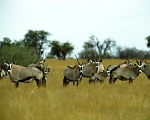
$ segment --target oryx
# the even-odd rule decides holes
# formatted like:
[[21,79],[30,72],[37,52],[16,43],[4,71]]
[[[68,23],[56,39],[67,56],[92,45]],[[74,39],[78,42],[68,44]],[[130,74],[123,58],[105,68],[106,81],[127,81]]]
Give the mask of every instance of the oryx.
[[15,83],[16,88],[20,87],[19,86],[19,82],[31,83],[31,82],[35,80],[37,85],[38,86],[40,87],[42,83],[43,80],[45,79],[42,71],[37,68],[33,66],[23,67],[25,66],[16,65],[12,63],[10,64],[4,63],[6,66],[6,70],[9,71],[11,81],[14,83]]
[[123,68],[128,66],[133,65],[132,62],[129,61],[129,59],[126,59],[128,60],[123,63],[118,64],[120,65],[110,65],[107,67],[107,71],[111,71],[113,68],[118,67],[119,67]]
[[50,68],[46,67],[48,66],[43,66],[41,69],[41,70],[43,73],[43,78],[42,82],[43,86],[46,86],[46,84],[48,72],[50,72]]
[[141,70],[142,68],[142,70],[150,81],[150,64],[146,64],[146,63],[147,62],[143,63]]
[[142,72],[141,70],[141,66],[139,66],[135,64],[136,65],[132,66],[122,67],[118,66],[114,68],[113,69],[110,73],[110,76],[109,83],[116,83],[114,82],[118,79],[122,81],[129,80],[129,83],[132,83],[135,78]]
[[140,67],[141,65],[141,70],[144,72],[148,79],[150,79],[150,64],[145,61],[144,62],[144,57],[148,55],[149,54],[149,50],[146,55],[144,55],[142,59],[141,58],[139,62],[136,58],[137,65],[138,64]]
[[64,69],[63,74],[64,75],[63,82],[63,86],[66,86],[70,83],[68,82],[73,82],[73,85],[75,85],[75,80],[77,82],[76,86],[77,84],[77,87],[82,78],[83,68],[83,61],[82,64],[80,64],[76,55],[75,56],[77,60],[78,64],[77,63],[74,67],[68,66]]
[[109,72],[104,70],[103,72],[95,73],[90,77],[89,82],[90,83],[95,82],[93,83],[98,82],[103,83],[105,79],[109,74]]
[[100,61],[89,61],[88,63],[84,64],[83,73],[83,77],[88,77],[89,78],[95,73],[102,72],[104,70],[104,66],[101,64],[99,63],[103,61],[102,60],[98,60]]

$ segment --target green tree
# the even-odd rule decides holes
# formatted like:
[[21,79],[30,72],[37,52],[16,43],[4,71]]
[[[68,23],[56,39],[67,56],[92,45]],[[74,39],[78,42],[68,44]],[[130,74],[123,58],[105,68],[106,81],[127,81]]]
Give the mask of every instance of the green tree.
[[48,46],[51,47],[51,50],[49,54],[51,56],[56,56],[58,59],[63,58],[61,59],[66,59],[66,56],[71,54],[74,49],[73,45],[72,44],[68,42],[60,43],[60,42],[56,40],[52,40],[54,41],[51,41],[50,45]]
[[4,37],[2,42],[1,40],[0,54],[1,58],[0,56],[0,61],[1,65],[4,61],[7,62],[17,62],[15,63],[21,65],[26,66],[31,63],[32,63],[37,59],[38,59],[36,55],[32,54],[34,53],[34,49],[28,49],[28,47],[23,46],[23,44],[21,40],[20,41],[16,41],[12,42],[12,40],[8,38],[7,39],[5,38]]
[[146,37],[147,43],[147,47],[150,47],[150,35]]
[[61,50],[62,58],[65,59],[66,59],[67,54],[70,55],[74,49],[74,47],[70,44],[72,43],[66,42],[64,43],[62,43]]
[[50,41],[46,38],[50,35],[51,35],[50,33],[43,30],[37,31],[38,30],[33,31],[35,30],[27,30],[29,31],[25,34],[23,42],[25,46],[28,46],[30,48],[34,48],[36,52],[36,53],[39,57],[39,58],[43,56],[45,48],[46,48],[46,45],[47,47]]
[[4,37],[2,42],[1,40],[1,48],[2,46],[3,45],[11,46],[12,42],[12,40],[10,38],[6,37]]
[[61,51],[60,53],[61,49],[61,43],[59,42],[60,41],[55,40],[51,41],[49,47],[51,47],[51,50],[49,54],[50,55],[56,56],[57,58],[61,58]]

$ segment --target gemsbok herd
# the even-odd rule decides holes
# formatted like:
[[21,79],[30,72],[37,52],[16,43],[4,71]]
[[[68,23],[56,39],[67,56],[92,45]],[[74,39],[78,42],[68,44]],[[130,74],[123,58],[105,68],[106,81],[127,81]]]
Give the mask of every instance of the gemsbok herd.
[[[68,86],[69,83],[72,82],[74,83],[72,84],[78,86],[82,79],[82,77],[90,78],[89,79],[89,83],[93,83],[98,82],[103,83],[107,76],[109,76],[109,83],[111,84],[115,83],[117,79],[121,80],[122,81],[128,80],[130,85],[133,81],[142,71],[146,75],[149,80],[150,78],[150,64],[148,64],[145,60],[144,62],[144,57],[138,61],[136,58],[136,64],[134,64],[128,60],[127,58],[125,62],[117,65],[110,65],[106,68],[100,63],[102,63],[102,59],[83,59],[82,63],[80,63],[76,55],[75,55],[77,62],[78,63],[73,66],[66,66],[66,67],[63,71],[63,86]],[[10,79],[15,85],[17,89],[19,86],[19,82],[30,83],[34,81],[35,81],[38,87],[42,86],[46,86],[46,84],[48,72],[50,72],[50,68],[44,65],[45,60],[44,59],[40,59],[37,64],[31,64],[26,67],[19,65],[18,65],[11,63],[6,63],[5,61],[2,68],[0,68],[0,76],[1,78],[5,76],[8,77],[10,77]],[[149,53],[148,51],[147,55]]]

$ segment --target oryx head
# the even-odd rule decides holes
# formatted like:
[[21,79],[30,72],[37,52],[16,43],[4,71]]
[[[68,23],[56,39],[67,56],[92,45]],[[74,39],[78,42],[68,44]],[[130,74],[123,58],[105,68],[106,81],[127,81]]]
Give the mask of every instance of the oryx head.
[[77,64],[80,74],[84,73],[83,72],[83,60],[81,65],[76,55],[74,56],[76,57],[78,64]]
[[146,55],[142,55],[144,56],[138,61],[136,57],[136,62],[141,69],[143,67],[147,64],[146,61],[144,61],[144,57],[145,57],[149,54],[149,50]]
[[10,72],[12,68],[13,63],[8,63],[4,62],[4,68],[3,68],[6,74],[6,77],[10,76]]
[[43,72],[45,76],[46,78],[49,71],[50,73],[50,68],[49,68],[46,66],[44,66],[42,72],[43,70]]

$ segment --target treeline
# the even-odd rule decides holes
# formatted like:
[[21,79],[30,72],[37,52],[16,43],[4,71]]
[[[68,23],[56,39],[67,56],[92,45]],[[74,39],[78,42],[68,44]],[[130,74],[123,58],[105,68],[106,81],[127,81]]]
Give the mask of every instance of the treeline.
[[[3,38],[3,40],[1,40],[0,47],[0,61],[1,63],[5,61],[10,62],[15,62],[18,64],[25,65],[25,66],[37,60],[42,57],[52,58],[65,59],[71,55],[73,53],[74,47],[71,43],[67,42],[61,43],[60,41],[56,40],[49,40],[48,37],[53,35],[43,30],[38,31],[36,30],[28,30],[28,31],[21,40],[12,40],[8,37]],[[139,50],[136,48],[123,48],[117,45],[116,41],[110,38],[107,39],[103,41],[101,41],[93,35],[91,35],[87,41],[83,43],[83,49],[78,53],[78,57],[81,58],[123,58],[121,59],[128,58],[140,58],[146,54],[146,58],[150,58],[150,56],[147,51]],[[147,47],[150,47],[150,36],[148,36],[147,38],[146,36],[147,43]],[[49,51],[47,56],[44,56],[46,50],[48,50]]]

